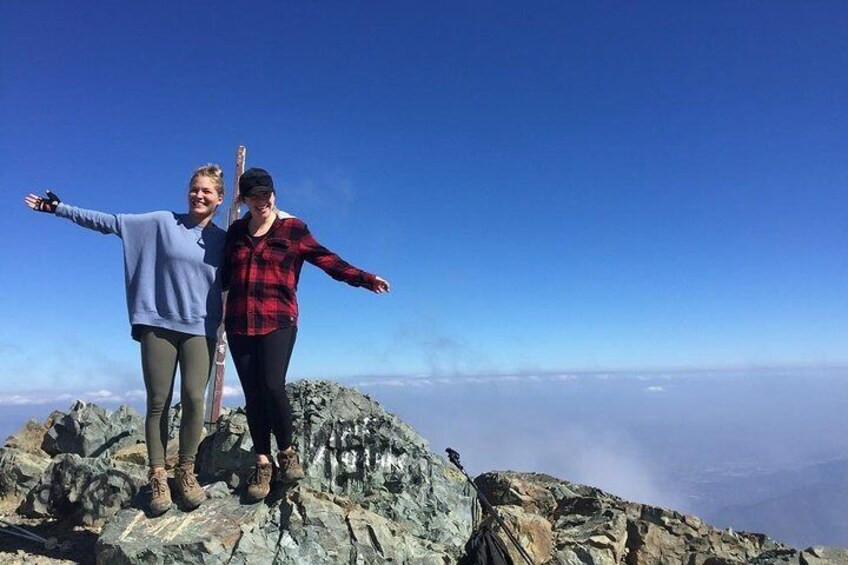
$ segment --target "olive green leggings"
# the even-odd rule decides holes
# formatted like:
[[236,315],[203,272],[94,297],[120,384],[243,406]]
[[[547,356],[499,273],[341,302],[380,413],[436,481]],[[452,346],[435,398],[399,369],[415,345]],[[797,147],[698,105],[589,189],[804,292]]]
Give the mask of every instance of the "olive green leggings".
[[205,389],[208,381],[215,344],[213,339],[155,327],[139,327],[143,375],[147,394],[147,409],[145,425],[145,432],[150,466],[164,466],[169,424],[169,410],[172,399],[177,366],[180,366],[181,382],[180,390],[182,413],[179,434],[179,462],[194,462],[203,429]]

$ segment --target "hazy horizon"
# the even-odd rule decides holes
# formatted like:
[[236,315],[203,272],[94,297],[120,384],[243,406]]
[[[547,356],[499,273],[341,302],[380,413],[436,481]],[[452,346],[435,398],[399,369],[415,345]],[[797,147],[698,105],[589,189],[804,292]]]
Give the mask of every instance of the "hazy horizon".
[[[570,481],[596,486],[626,499],[695,514],[722,527],[766,533],[779,540],[799,546],[818,544],[848,546],[848,508],[844,512],[841,497],[823,495],[836,487],[848,465],[848,436],[834,432],[848,424],[848,369],[833,369],[818,374],[785,372],[658,374],[571,373],[516,376],[439,376],[415,379],[348,379],[339,384],[356,387],[409,424],[430,443],[432,451],[443,456],[445,447],[458,449],[469,472],[477,474],[491,469],[542,472]],[[67,410],[68,406],[37,403],[13,405],[0,396],[0,434],[11,433],[23,424],[25,414],[42,420],[53,409]],[[832,523],[810,530],[811,504],[820,513],[833,516]],[[114,409],[116,394],[101,390],[88,399]],[[241,405],[237,387],[228,387],[225,406]],[[143,396],[134,395],[129,404],[143,412]],[[793,498],[792,491],[805,488],[809,493]]]

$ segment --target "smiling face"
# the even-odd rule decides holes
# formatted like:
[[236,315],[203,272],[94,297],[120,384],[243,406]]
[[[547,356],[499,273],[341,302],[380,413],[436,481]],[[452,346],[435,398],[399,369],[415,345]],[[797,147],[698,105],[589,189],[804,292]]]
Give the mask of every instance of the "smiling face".
[[255,195],[243,198],[244,203],[248,206],[251,217],[261,221],[265,221],[271,216],[275,214],[275,196],[274,192],[263,192]]
[[223,195],[218,191],[216,183],[213,179],[207,176],[198,175],[193,179],[189,188],[188,196],[189,214],[196,221],[204,223],[209,221],[217,208],[223,201]]

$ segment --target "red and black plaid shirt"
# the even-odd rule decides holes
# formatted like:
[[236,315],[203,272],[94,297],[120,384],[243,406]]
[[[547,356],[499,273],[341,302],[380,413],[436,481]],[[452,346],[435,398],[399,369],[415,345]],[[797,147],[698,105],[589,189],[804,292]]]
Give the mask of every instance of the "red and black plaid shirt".
[[296,291],[304,259],[317,266],[336,279],[357,287],[374,288],[375,276],[349,264],[317,242],[303,222],[296,218],[276,219],[266,235],[254,243],[248,233],[248,217],[233,222],[227,234],[221,275],[224,288],[229,290],[225,312],[225,327],[228,334],[263,335],[280,328],[296,325],[298,314]]

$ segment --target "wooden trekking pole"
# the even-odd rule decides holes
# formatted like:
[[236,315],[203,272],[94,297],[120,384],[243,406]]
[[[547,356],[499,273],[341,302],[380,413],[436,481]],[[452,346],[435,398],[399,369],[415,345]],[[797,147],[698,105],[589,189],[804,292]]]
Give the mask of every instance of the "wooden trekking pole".
[[[206,424],[210,427],[216,423],[220,415],[222,403],[227,343],[223,319],[217,331],[214,361],[210,377],[210,388]],[[233,183],[233,200],[227,218],[227,229],[239,216],[240,211],[239,190],[239,179],[244,171],[245,165],[246,151],[245,147],[240,145],[237,149],[235,173]],[[222,298],[226,303],[226,292]]]

